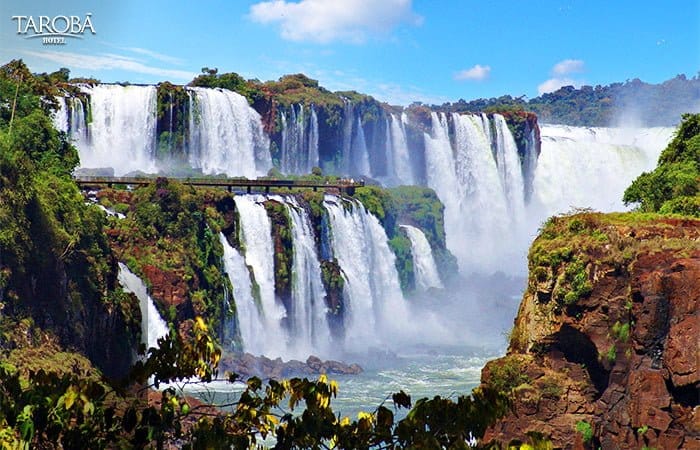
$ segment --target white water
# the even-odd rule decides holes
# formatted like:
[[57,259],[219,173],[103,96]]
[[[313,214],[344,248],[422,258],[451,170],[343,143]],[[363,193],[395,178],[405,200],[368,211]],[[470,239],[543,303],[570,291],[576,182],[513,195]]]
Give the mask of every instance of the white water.
[[311,109],[309,135],[309,147],[308,152],[307,173],[312,171],[313,167],[320,167],[319,152],[319,142],[318,119],[314,106],[312,104]]
[[272,166],[269,150],[269,140],[263,131],[261,119],[258,113],[249,106],[246,98],[237,93],[223,89],[195,88],[188,88],[192,96],[192,113],[190,114],[189,161],[192,167],[199,168],[206,174],[224,173],[233,176],[243,176],[250,178],[265,174]]
[[409,323],[409,316],[407,306],[402,294],[395,265],[395,257],[388,245],[386,233],[376,217],[368,213],[364,207],[356,201],[343,204],[345,200],[332,196],[326,196],[324,206],[328,212],[331,226],[331,241],[334,254],[338,261],[345,279],[344,294],[345,308],[345,348],[353,350],[364,350],[373,345],[381,345],[391,341],[404,334]]
[[494,114],[493,119],[496,132],[496,160],[502,188],[505,194],[511,218],[517,223],[521,223],[524,212],[524,185],[520,162],[515,142],[504,118],[498,114]]
[[353,137],[353,143],[352,147],[353,159],[356,163],[354,174],[370,176],[372,175],[370,165],[369,156],[364,131],[361,120],[360,115],[357,113],[356,120],[355,133]]
[[69,100],[65,97],[59,97],[55,100],[57,100],[59,107],[55,112],[53,112],[51,117],[55,128],[59,131],[65,132],[69,132],[69,123],[67,106],[66,104]]
[[391,158],[387,158],[391,163],[396,184],[403,184],[410,185],[415,184],[415,179],[413,173],[408,146],[406,140],[406,134],[404,125],[407,121],[407,117],[405,113],[401,113],[400,119],[393,114],[389,115],[390,119],[390,127]]
[[623,191],[641,172],[651,170],[655,167],[661,151],[670,141],[674,129],[665,127],[636,129],[571,127],[562,125],[541,125],[542,151],[537,164],[534,181],[534,207],[539,209],[540,217],[567,211],[573,207],[588,207],[605,212],[626,209],[622,201]]
[[253,354],[263,354],[268,337],[267,332],[259,304],[255,301],[253,293],[249,270],[244,258],[239,251],[230,245],[221,232],[219,238],[224,250],[223,258],[224,268],[233,288],[233,297],[236,308],[236,323],[242,340],[243,350]]
[[447,246],[453,252],[459,248],[463,248],[464,243],[461,232],[462,224],[461,204],[463,198],[460,194],[461,188],[457,178],[455,161],[453,156],[453,152],[449,138],[447,119],[445,115],[432,112],[431,116],[432,124],[432,134],[424,134],[427,183],[429,187],[433,188],[444,205],[445,226]]
[[283,174],[305,174],[310,172],[313,167],[319,165],[318,136],[318,119],[313,104],[306,113],[303,104],[292,105],[288,118],[285,112],[281,112],[282,129],[280,169]]
[[294,198],[290,198],[285,202],[292,222],[293,252],[291,317],[290,324],[290,353],[299,358],[304,358],[312,354],[318,356],[330,355],[331,347],[331,334],[326,317],[327,311],[325,303],[326,292],[322,283],[320,264],[315,244],[313,230],[306,210],[298,206]]
[[283,356],[286,349],[286,338],[282,325],[282,320],[285,316],[284,306],[276,299],[274,281],[274,249],[271,232],[271,224],[264,206],[261,202],[266,199],[262,196],[254,196],[242,195],[234,198],[239,214],[241,230],[241,242],[245,250],[245,263],[252,268],[255,280],[259,287],[260,297],[260,311],[262,315],[263,328],[253,332],[265,335],[262,339],[262,354],[269,357]]
[[146,344],[147,348],[158,348],[158,339],[166,336],[169,332],[167,323],[161,317],[151,297],[148,295],[146,286],[141,279],[130,271],[126,265],[120,262],[119,267],[118,279],[124,291],[128,293],[133,293],[139,300],[139,305],[142,319],[141,326],[142,343]]
[[414,269],[416,288],[420,291],[425,291],[431,288],[441,288],[443,287],[429,242],[422,231],[415,227],[408,225],[400,225],[406,232],[411,244],[412,259]]
[[90,109],[92,121],[85,126],[85,121],[82,102],[76,98],[73,102],[74,110],[71,132],[78,149],[82,167],[113,167],[117,176],[133,171],[155,172],[156,168],[154,157],[156,134],[156,86],[137,86],[97,85],[95,86],[82,86],[81,90],[90,96]]

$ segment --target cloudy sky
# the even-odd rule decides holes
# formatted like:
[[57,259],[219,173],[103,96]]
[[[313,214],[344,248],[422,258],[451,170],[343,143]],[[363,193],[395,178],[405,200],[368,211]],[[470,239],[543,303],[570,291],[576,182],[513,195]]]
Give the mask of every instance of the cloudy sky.
[[[622,0],[536,0],[532,1],[454,0],[282,0],[246,1],[203,0],[197,2],[122,0],[118,2],[4,0],[0,6],[0,63],[21,57],[36,73],[68,66],[73,76],[93,76],[104,81],[129,81],[133,83],[152,83],[167,80],[178,83],[187,82],[204,67],[217,67],[221,72],[236,71],[247,78],[278,79],[282,74],[303,72],[331,90],[355,89],[391,103],[406,104],[415,101],[433,103],[506,95],[533,97],[564,85],[603,84],[635,78],[657,83],[681,73],[694,77],[700,69],[700,1],[680,0],[645,2]],[[67,38],[65,46],[44,45],[31,29],[18,34],[19,21],[12,16],[32,16],[39,27],[39,16],[79,16],[82,20],[90,12],[95,35],[87,30],[81,39]],[[29,21],[23,19],[20,33]]]

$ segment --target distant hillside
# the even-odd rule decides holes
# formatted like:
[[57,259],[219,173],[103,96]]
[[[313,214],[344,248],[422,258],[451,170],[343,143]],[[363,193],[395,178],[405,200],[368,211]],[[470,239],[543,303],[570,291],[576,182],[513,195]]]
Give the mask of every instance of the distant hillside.
[[627,123],[650,126],[671,126],[679,124],[682,113],[700,112],[700,76],[688,78],[683,74],[659,84],[650,84],[637,79],[630,80],[623,83],[615,83],[605,86],[583,86],[577,89],[572,86],[565,86],[556,91],[527,100],[523,97],[512,97],[508,95],[496,98],[469,101],[461,100],[457,102],[444,104],[439,108],[455,112],[476,111],[507,108],[516,109],[523,109],[534,112],[538,115],[540,122],[585,126],[609,126]]

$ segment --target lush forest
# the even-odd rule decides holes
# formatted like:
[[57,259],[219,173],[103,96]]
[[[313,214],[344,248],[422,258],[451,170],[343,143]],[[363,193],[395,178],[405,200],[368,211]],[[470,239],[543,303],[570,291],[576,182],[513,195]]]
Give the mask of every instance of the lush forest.
[[496,98],[474,100],[470,101],[462,100],[452,103],[446,103],[438,107],[443,110],[457,112],[471,112],[508,109],[532,111],[538,115],[540,123],[565,124],[575,126],[610,126],[621,125],[672,126],[678,124],[681,114],[689,112],[700,112],[700,75],[688,78],[683,74],[659,84],[652,84],[636,79],[595,87],[586,85],[576,88],[572,86],[565,86],[555,91],[527,100],[525,96],[517,97],[506,95]]

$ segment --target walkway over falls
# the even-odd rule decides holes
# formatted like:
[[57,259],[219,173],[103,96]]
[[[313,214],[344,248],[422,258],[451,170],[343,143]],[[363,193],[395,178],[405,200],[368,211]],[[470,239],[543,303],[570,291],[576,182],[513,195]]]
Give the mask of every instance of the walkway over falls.
[[[249,193],[256,191],[263,191],[268,194],[271,188],[281,189],[306,188],[316,190],[335,190],[352,195],[357,187],[365,186],[364,180],[341,179],[331,182],[285,179],[254,179],[232,178],[169,178],[186,185],[214,187],[226,187],[230,193],[235,189],[244,189]],[[88,189],[94,187],[106,186],[111,187],[116,184],[135,186],[153,184],[157,178],[137,177],[115,177],[93,176],[77,176],[73,179],[82,188]]]

